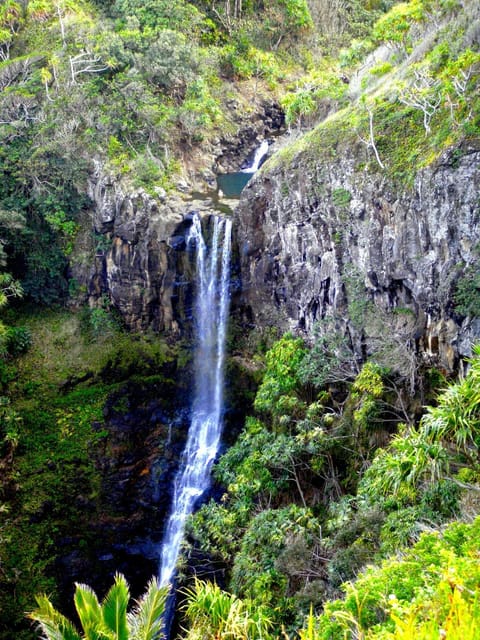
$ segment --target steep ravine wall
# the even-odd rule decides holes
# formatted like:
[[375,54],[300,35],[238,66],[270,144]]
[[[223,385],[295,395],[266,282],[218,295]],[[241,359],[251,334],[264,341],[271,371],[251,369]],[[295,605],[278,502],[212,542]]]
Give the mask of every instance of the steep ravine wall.
[[[99,165],[97,171],[92,175],[89,187],[93,208],[92,212],[94,232],[98,245],[96,249],[94,263],[80,277],[86,284],[90,304],[95,305],[104,295],[118,311],[126,325],[131,329],[177,330],[174,307],[178,287],[177,274],[188,268],[188,261],[182,252],[177,252],[176,248],[184,248],[182,237],[177,238],[183,226],[184,216],[188,211],[188,205],[179,197],[167,199],[162,192],[155,198],[143,190],[129,191],[121,182],[106,174]],[[176,263],[183,258],[186,263],[183,267]]]
[[114,305],[128,329],[139,331],[150,329],[181,334],[190,313],[191,293],[188,283],[191,279],[191,265],[185,250],[185,235],[191,223],[191,212],[198,211],[206,215],[217,213],[216,173],[236,171],[249,162],[262,141],[278,134],[284,125],[284,115],[277,103],[264,99],[250,113],[240,109],[236,102],[232,102],[237,128],[234,134],[227,132],[207,144],[189,158],[184,158],[182,179],[177,176],[176,188],[167,194],[164,189],[155,187],[148,192],[144,189],[132,187],[132,182],[112,174],[102,161],[95,161],[88,182],[88,194],[91,201],[91,207],[71,262],[71,274],[82,296],[91,306]]
[[452,300],[457,281],[467,265],[476,264],[480,234],[480,151],[472,146],[444,156],[433,165],[419,172],[411,188],[394,186],[381,170],[368,171],[358,162],[365,157],[364,151],[345,148],[331,160],[304,147],[295,155],[290,151],[267,162],[244,192],[235,217],[235,233],[241,261],[243,315],[256,326],[273,325],[311,333],[316,320],[334,315],[346,331],[358,338],[356,348],[365,354],[370,347],[348,316],[349,303],[345,283],[349,273],[355,272],[364,286],[366,297],[386,313],[411,316],[410,337],[415,349],[439,365],[451,370],[459,356],[470,355],[472,341],[480,335],[480,321],[462,317],[456,313]]

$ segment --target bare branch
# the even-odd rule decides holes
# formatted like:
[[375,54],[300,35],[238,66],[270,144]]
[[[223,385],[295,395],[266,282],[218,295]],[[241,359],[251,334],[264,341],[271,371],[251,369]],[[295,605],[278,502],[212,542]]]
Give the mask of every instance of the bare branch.
[[357,132],[357,135],[361,142],[365,144],[368,148],[372,148],[377,162],[382,169],[386,168],[381,160],[376,145],[374,136],[373,117],[373,111],[370,105],[369,106],[365,100],[364,105],[369,115],[369,136],[368,140],[364,138]]
[[88,51],[79,53],[75,56],[69,56],[72,83],[75,84],[78,75],[86,73],[99,73],[108,70],[109,66],[102,63],[100,56],[96,56]]
[[402,90],[399,96],[399,100],[401,103],[419,110],[423,113],[423,122],[426,135],[430,132],[430,121],[440,105],[442,98],[439,89],[439,81],[431,77],[427,72],[420,70],[414,70],[415,80],[411,86]]

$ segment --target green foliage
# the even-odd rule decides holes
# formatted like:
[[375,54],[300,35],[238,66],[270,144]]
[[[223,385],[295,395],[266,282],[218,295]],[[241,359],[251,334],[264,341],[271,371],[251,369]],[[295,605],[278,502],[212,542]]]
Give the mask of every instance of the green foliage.
[[32,336],[29,328],[20,326],[21,327],[9,327],[6,332],[4,339],[6,348],[9,354],[15,357],[28,351],[32,343]]
[[0,544],[0,556],[3,568],[2,585],[9,585],[15,589],[16,597],[12,600],[10,588],[3,591],[2,606],[10,613],[2,622],[2,628],[20,629],[25,609],[31,605],[32,592],[43,590],[54,591],[54,584],[51,578],[52,563],[58,550],[57,538],[75,533],[89,538],[88,530],[91,513],[80,515],[75,499],[80,494],[93,497],[97,490],[96,474],[91,457],[91,448],[96,440],[102,437],[102,431],[92,431],[92,421],[102,422],[106,390],[97,388],[77,391],[62,397],[53,402],[51,397],[44,393],[40,395],[37,386],[35,396],[23,402],[31,407],[15,406],[23,420],[17,421],[18,444],[15,463],[15,472],[23,483],[13,495],[17,518],[5,521],[5,531],[9,544]]
[[334,318],[328,317],[314,325],[314,333],[315,341],[312,347],[305,355],[299,366],[299,376],[303,383],[312,383],[318,387],[323,387],[326,383],[341,380],[347,380],[353,377],[355,372],[354,356],[346,337],[342,335],[338,329]]
[[344,49],[339,52],[339,62],[341,67],[350,67],[362,61],[373,48],[372,41],[355,39],[350,44],[349,49]]
[[[450,469],[471,460],[474,453],[473,443],[463,435],[454,447],[458,422],[433,432],[429,422],[436,409],[429,409],[418,427],[405,428],[392,438],[390,447],[372,452],[370,437],[374,427],[391,410],[388,372],[374,361],[366,362],[350,385],[338,415],[331,408],[332,399],[324,392],[314,402],[297,405],[305,390],[296,371],[308,359],[306,347],[286,335],[267,352],[265,377],[276,398],[263,413],[263,422],[251,417],[237,442],[222,457],[215,469],[215,478],[227,488],[219,505],[210,501],[192,520],[191,531],[202,549],[231,567],[230,587],[235,594],[267,609],[276,626],[289,625],[312,605],[325,607],[325,614],[309,624],[308,635],[331,640],[374,632],[389,634],[396,630],[390,593],[403,603],[422,603],[426,593],[434,592],[443,569],[432,568],[443,561],[444,553],[410,559],[411,549],[425,528],[437,526],[457,516],[460,509],[461,490],[457,481],[449,478]],[[442,413],[470,416],[474,433],[478,362],[476,357],[465,380],[451,386],[450,394],[440,394],[437,408]],[[373,567],[356,582],[347,584],[345,603],[325,601],[344,580],[350,580],[375,559],[401,550],[407,561],[389,558],[381,568]],[[348,474],[361,474],[357,495],[332,499],[332,486],[338,487],[336,498],[348,487],[355,487]],[[322,494],[313,488],[323,483],[329,512],[314,512],[309,508]],[[295,361],[298,347],[304,352],[301,361]],[[461,475],[465,481],[475,482],[476,476]],[[299,575],[308,585],[299,586]],[[296,365],[285,369],[287,361]]]
[[45,219],[54,230],[59,233],[60,237],[64,239],[65,245],[64,249],[65,255],[71,255],[73,248],[73,241],[79,228],[78,224],[72,220],[68,220],[65,212],[60,209],[55,209],[45,215]]
[[281,72],[276,59],[274,55],[252,46],[248,38],[239,34],[234,40],[232,44],[225,45],[220,51],[220,63],[222,71],[226,76],[234,79],[261,78],[273,83],[279,78]]
[[330,110],[334,105],[338,105],[344,98],[346,90],[346,84],[342,81],[337,68],[330,63],[324,63],[321,68],[316,69],[302,79],[301,83],[297,83],[295,91],[287,93],[281,98],[281,104],[285,112],[285,120],[287,125],[297,124],[299,126],[309,125]]
[[480,419],[479,415],[480,399],[480,347],[476,346],[474,350],[474,357],[469,361],[470,367],[464,379],[457,384],[449,386],[438,398],[438,406],[429,408],[421,423],[421,431],[426,439],[434,443],[445,441],[452,442],[461,450],[477,459],[477,451],[480,441]]
[[242,600],[233,595],[221,590],[217,585],[196,579],[193,587],[185,590],[186,602],[183,608],[189,624],[189,628],[185,637],[192,640],[202,637],[226,638],[233,637],[242,640],[260,640],[270,637],[271,621],[265,608],[258,605],[247,599]]
[[5,396],[0,396],[0,456],[4,459],[12,456],[20,442],[23,423],[21,415],[11,407],[10,399]]
[[78,632],[72,623],[55,609],[46,595],[37,596],[38,608],[28,614],[29,618],[38,623],[41,630],[49,640],[87,640],[93,638],[107,638],[111,640],[152,640],[158,637],[163,625],[162,617],[168,593],[168,587],[161,587],[155,579],[151,580],[144,595],[137,602],[134,609],[127,614],[128,601],[130,597],[128,584],[122,574],[116,574],[113,584],[101,604],[90,586],[77,583],[74,596],[75,607],[83,633]]
[[[441,629],[475,629],[478,625],[480,613],[478,602],[479,568],[475,556],[478,550],[480,518],[471,524],[454,524],[447,528],[443,536],[436,533],[423,533],[416,544],[399,558],[390,558],[378,566],[371,567],[361,574],[354,583],[344,585],[345,600],[327,603],[324,614],[317,619],[318,639],[329,640],[367,634],[372,640],[395,639],[433,638]],[[474,635],[466,635],[473,639]]]
[[406,41],[412,22],[420,20],[423,16],[423,6],[421,0],[416,0],[406,3],[399,3],[394,5],[390,11],[379,19],[373,30],[373,38],[379,41],[400,44],[406,47]]
[[383,376],[386,373],[378,365],[372,362],[366,362],[352,384],[351,398],[355,401],[356,405],[353,416],[356,424],[363,429],[368,429],[372,427],[372,423],[379,415],[381,408],[378,401],[384,395],[385,391]]
[[250,518],[252,510],[251,500],[238,500],[232,508],[232,504],[221,504],[211,501],[201,507],[187,523],[187,531],[195,540],[201,546],[202,550],[214,557],[226,562],[230,561],[233,555],[238,551],[241,539]]
[[[362,91],[359,101],[323,121],[311,136],[299,141],[297,150],[290,148],[290,156],[304,149],[304,154],[319,157],[334,156],[341,148],[358,147],[359,137],[366,146],[370,157],[369,169],[382,170],[396,182],[411,185],[418,169],[436,161],[444,151],[460,143],[464,137],[478,137],[478,52],[471,48],[471,40],[465,38],[469,17],[456,6],[440,2],[425,2],[419,1],[396,4],[380,18],[374,30],[377,45],[387,44],[392,51],[385,62],[375,65],[369,56],[373,47],[371,40],[355,41],[350,49],[340,53],[339,62],[344,69],[344,78],[359,76],[360,82],[352,85],[353,96]],[[440,26],[434,43],[422,38],[433,22]],[[401,69],[400,65],[408,52],[415,50],[415,63]],[[374,84],[375,95],[373,100],[371,77],[380,73],[383,78]],[[370,104],[369,110],[362,110],[361,104]],[[293,98],[287,98],[287,107],[294,103]]]
[[123,22],[133,18],[138,21],[140,28],[145,31],[151,30],[152,32],[157,33],[166,29],[171,29],[181,31],[193,32],[200,21],[201,15],[194,5],[190,3],[182,2],[178,0],[169,1],[165,0],[148,0],[144,1],[136,0],[116,0],[113,6],[113,11]]
[[370,69],[370,74],[374,76],[381,76],[391,71],[393,67],[391,63],[387,61],[388,62],[381,63]]
[[13,43],[15,35],[21,27],[24,19],[22,6],[14,0],[5,0],[0,7],[0,59],[7,60],[10,56],[10,49]]
[[306,89],[300,89],[293,93],[287,94],[282,100],[282,106],[285,112],[285,120],[287,125],[291,125],[297,122],[301,127],[305,118],[306,119],[316,111],[317,107],[317,103],[311,88]]
[[435,482],[448,470],[449,460],[447,452],[440,442],[428,442],[419,431],[413,430],[402,435],[395,435],[388,450],[380,450],[376,455],[371,466],[367,470],[359,485],[359,494],[374,501],[383,496],[395,495],[398,501],[409,501],[414,499],[417,490],[422,482]]
[[85,308],[83,315],[83,319],[85,335],[87,339],[93,342],[104,338],[113,337],[119,328],[118,320],[114,316],[107,303],[103,303],[102,306],[93,308]]
[[466,269],[462,277],[458,280],[454,296],[455,304],[455,308],[458,313],[465,316],[480,317],[480,273],[477,264]]
[[222,504],[209,503],[201,508],[192,520],[191,533],[206,551],[227,560],[239,550],[240,544],[246,529],[250,524],[258,500],[274,500],[279,493],[295,487],[298,480],[296,467],[303,458],[317,454],[317,447],[307,438],[294,438],[283,433],[272,434],[257,420],[249,417],[246,429],[235,443],[222,457],[214,471],[216,479],[227,488],[228,493],[224,495]]
[[232,587],[237,593],[248,597],[271,608],[273,615],[275,607],[281,604],[284,608],[289,606],[287,599],[287,578],[276,565],[276,561],[281,553],[292,538],[303,538],[308,541],[318,534],[319,523],[313,516],[310,510],[292,504],[285,508],[276,510],[267,509],[261,512],[252,520],[243,537],[241,548],[234,561],[232,575]]
[[438,506],[439,499],[433,497],[436,491],[441,491],[450,485],[436,484],[449,473],[451,463],[464,456],[471,463],[478,464],[478,431],[479,375],[480,368],[478,348],[470,364],[470,369],[464,380],[452,385],[438,397],[438,406],[428,408],[418,428],[406,430],[393,438],[388,450],[379,450],[369,468],[365,473],[359,485],[359,495],[371,501],[378,501],[379,497],[396,496],[398,503],[407,505],[416,501],[420,502],[422,491],[424,514],[430,510],[449,516],[455,510],[458,494],[449,490],[449,497],[444,510]]
[[[7,304],[9,298],[21,298],[24,292],[21,283],[17,280],[15,280],[11,274],[5,272],[0,274],[0,308],[5,307]],[[0,328],[2,331],[4,330],[3,325],[1,325]]]
[[266,353],[266,369],[262,383],[257,393],[255,401],[255,410],[263,412],[274,411],[276,403],[281,396],[290,394],[296,390],[299,384],[298,367],[306,353],[302,338],[295,338],[290,334],[286,334]]
[[163,29],[138,60],[137,66],[148,82],[161,89],[179,101],[185,94],[187,85],[193,81],[198,68],[197,53],[191,42],[182,34],[176,31]]
[[[314,24],[305,0],[231,3],[120,0],[96,3],[104,11],[100,22],[89,2],[31,0],[25,8],[10,0],[0,7],[1,156],[0,207],[2,290],[5,299],[23,289],[29,298],[49,304],[66,300],[68,261],[80,219],[90,204],[82,195],[93,157],[108,161],[107,170],[138,188],[171,187],[179,156],[196,157],[192,151],[229,133],[235,117],[225,106],[242,93],[260,103],[265,89],[282,80]],[[441,399],[417,428],[404,428],[369,466],[376,445],[373,426],[381,424],[392,393],[381,363],[399,370],[395,344],[380,354],[374,339],[391,335],[392,319],[374,317],[362,274],[346,269],[343,278],[349,315],[376,357],[361,369],[337,318],[323,320],[313,350],[287,335],[267,353],[265,374],[254,405],[262,420],[250,418],[245,431],[216,467],[216,479],[226,487],[221,503],[208,502],[192,520],[191,532],[204,550],[222,560],[233,573],[232,587],[249,597],[242,601],[213,587],[196,586],[197,606],[202,588],[208,596],[191,619],[190,636],[267,637],[274,618],[277,634],[312,603],[316,606],[376,555],[403,549],[418,538],[419,530],[455,516],[461,508],[459,483],[478,481],[477,381],[475,372]],[[349,1],[313,16],[320,29],[309,42],[304,61],[312,70],[282,99],[288,125],[308,126],[345,106],[295,147],[284,151],[284,158],[303,149],[311,161],[330,159],[369,140],[370,127],[388,178],[411,184],[418,168],[435,161],[449,146],[459,145],[452,162],[460,160],[461,141],[478,137],[478,52],[464,47],[468,25],[456,3],[424,0],[395,5],[368,35],[369,25],[390,3]],[[69,335],[51,320],[52,339],[30,341],[27,327],[5,332],[0,378],[6,395],[10,384],[15,402],[4,396],[1,406],[2,466],[19,501],[1,517],[2,613],[13,634],[32,589],[55,589],[48,577],[58,541],[74,526],[88,535],[88,517],[74,508],[73,485],[89,497],[98,493],[98,475],[92,467],[91,449],[102,436],[102,410],[109,387],[141,371],[156,377],[166,351],[149,338],[132,340],[122,335],[106,300],[86,313],[82,332],[77,324]],[[477,602],[469,596],[478,587],[444,575],[438,556],[447,557],[449,549],[436,554],[418,551],[420,560],[406,568],[394,559],[388,574],[349,591],[346,606],[319,626],[312,615],[300,638],[364,636],[422,638],[437,636],[440,623],[469,640],[464,621],[478,619]],[[375,44],[387,43],[396,54],[364,72],[375,77],[376,96],[348,104],[356,90],[353,79]],[[473,265],[459,282],[456,295],[457,313],[475,316],[477,280]],[[339,246],[348,232],[349,185],[330,194],[339,229],[332,238]],[[351,40],[351,34],[368,36],[340,54],[341,73],[335,62],[318,62],[318,42],[327,50]],[[421,108],[399,102],[409,96],[438,98],[427,135]],[[95,60],[94,71],[72,75],[70,61],[87,53]],[[453,556],[448,561],[462,577],[470,575],[471,568]],[[378,171],[369,144],[362,169]],[[35,517],[51,499],[52,515],[39,523]],[[397,66],[413,47],[416,67]],[[432,600],[440,611],[431,619],[423,603]],[[345,492],[353,492],[361,475],[359,494],[334,503]],[[467,534],[448,530],[457,547]],[[94,352],[87,366],[78,356],[80,350]],[[435,37],[421,41],[430,28],[429,21],[435,21]],[[86,374],[94,376],[91,387],[76,382]],[[319,387],[330,383],[331,394],[316,395]],[[398,419],[391,416],[381,446]],[[399,603],[387,603],[390,588],[394,589]],[[221,603],[216,621],[212,622],[215,601]],[[222,73],[245,87],[219,79]],[[114,410],[127,407],[120,396]],[[457,24],[446,19],[453,10]],[[9,355],[21,356],[14,366]],[[44,599],[46,612],[55,615]]]
[[350,192],[345,189],[341,188],[339,189],[335,189],[332,193],[332,200],[336,207],[348,207],[352,197]]
[[[135,342],[133,337],[121,334],[117,329],[109,336],[85,336],[78,318],[70,312],[40,313],[36,310],[35,314],[18,317],[18,325],[27,327],[33,339],[29,351],[16,359],[14,373],[4,372],[4,395],[0,408],[0,457],[3,471],[2,500],[7,499],[11,512],[0,513],[0,561],[2,565],[0,605],[2,612],[0,635],[6,638],[14,633],[20,638],[31,638],[27,631],[23,636],[25,609],[32,609],[33,593],[46,591],[55,597],[57,588],[52,578],[59,540],[66,541],[73,552],[80,544],[90,549],[96,544],[91,522],[98,517],[96,509],[102,495],[100,471],[95,467],[96,453],[106,440],[108,433],[103,427],[105,399],[116,389],[116,382],[139,372],[155,373],[165,389],[165,376],[158,376],[159,370],[166,357],[165,347],[156,335],[150,344],[146,337]],[[78,500],[78,495],[89,503],[88,510]],[[114,369],[118,358],[119,370]],[[103,514],[108,506],[102,504]],[[148,388],[145,382],[141,392]]]

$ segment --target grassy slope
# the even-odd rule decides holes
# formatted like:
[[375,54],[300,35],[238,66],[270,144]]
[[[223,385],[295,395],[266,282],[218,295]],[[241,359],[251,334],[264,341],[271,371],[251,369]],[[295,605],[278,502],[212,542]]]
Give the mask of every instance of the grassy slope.
[[[343,149],[365,145],[369,157],[367,170],[382,172],[399,184],[410,185],[418,169],[435,161],[447,149],[462,153],[462,146],[478,145],[480,134],[479,72],[480,66],[479,44],[474,30],[478,15],[477,3],[467,0],[463,3],[415,2],[398,4],[376,24],[369,39],[356,43],[342,52],[336,61],[337,75],[332,75],[331,67],[319,75],[310,76],[305,80],[309,90],[317,99],[309,117],[314,118],[322,103],[334,96],[335,102],[329,105],[330,115],[313,130],[278,154],[274,162],[289,162],[298,151],[314,158],[318,156],[333,157],[337,144]],[[295,110],[304,98],[302,86],[285,100],[288,118],[301,123],[299,113]],[[339,88],[338,79],[340,73],[349,79],[349,84]],[[375,157],[371,141],[377,149],[379,161]],[[426,125],[423,120],[425,110],[428,114]],[[372,119],[372,136],[370,136],[370,115]]]

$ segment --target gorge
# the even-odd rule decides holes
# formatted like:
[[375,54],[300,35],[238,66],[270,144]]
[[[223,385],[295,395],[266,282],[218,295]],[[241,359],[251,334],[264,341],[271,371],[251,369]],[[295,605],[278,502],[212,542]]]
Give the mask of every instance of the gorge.
[[[51,615],[58,640],[68,627],[57,606],[79,629],[86,624],[74,585],[88,584],[89,611],[102,611],[102,596],[123,573],[139,611],[146,585],[174,585],[179,597],[171,638],[230,640],[437,640],[476,640],[479,626],[480,351],[480,8],[474,0],[349,1],[285,0],[243,3],[165,0],[7,1],[0,11],[0,640],[30,640],[50,633],[46,619]],[[125,614],[124,637],[98,623],[104,638],[141,640],[127,612],[127,597],[118,610]],[[35,596],[46,593],[43,613],[35,609]],[[89,637],[84,628],[70,636],[75,640]]]

